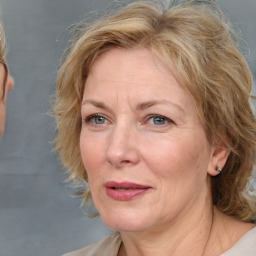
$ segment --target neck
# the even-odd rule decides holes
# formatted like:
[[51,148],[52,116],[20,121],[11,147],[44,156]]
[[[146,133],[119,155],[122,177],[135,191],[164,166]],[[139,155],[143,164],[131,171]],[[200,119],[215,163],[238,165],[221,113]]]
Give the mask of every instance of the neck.
[[[163,225],[149,230],[136,232],[121,232],[123,244],[120,250],[119,256],[151,256],[155,255],[164,256],[171,256],[189,255],[191,256],[220,255],[221,249],[215,249],[217,241],[218,240],[211,236],[215,228],[217,214],[214,214],[214,209],[209,192],[204,198],[204,200],[198,200],[198,202],[194,202],[183,211],[183,213],[170,223],[163,223]],[[208,245],[212,243],[212,246]],[[216,250],[220,250],[217,253]]]
[[118,256],[151,256],[155,255],[164,256],[178,256],[182,255],[199,256],[218,256],[230,249],[239,239],[251,229],[255,228],[255,224],[242,222],[231,217],[225,215],[218,211],[216,208],[212,207],[212,211],[207,218],[203,213],[202,218],[198,219],[194,223],[194,215],[187,218],[188,222],[184,223],[184,225],[175,225],[170,230],[167,228],[161,232],[159,231],[154,233],[150,232],[143,232],[129,233],[121,232],[123,243]]

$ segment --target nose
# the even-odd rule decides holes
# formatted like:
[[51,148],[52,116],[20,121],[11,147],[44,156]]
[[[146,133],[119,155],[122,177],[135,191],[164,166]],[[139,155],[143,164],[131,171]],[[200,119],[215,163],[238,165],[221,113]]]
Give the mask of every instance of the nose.
[[136,143],[136,137],[137,137],[135,129],[132,128],[124,125],[123,126],[119,125],[117,125],[117,126],[113,128],[109,141],[109,143],[106,154],[107,161],[116,168],[122,168],[122,167],[135,165],[139,162],[140,158],[139,150]]

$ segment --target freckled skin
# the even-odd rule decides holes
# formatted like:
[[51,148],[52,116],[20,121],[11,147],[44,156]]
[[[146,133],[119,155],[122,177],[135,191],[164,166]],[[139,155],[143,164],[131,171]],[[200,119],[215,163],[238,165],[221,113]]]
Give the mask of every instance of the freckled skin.
[[[83,104],[81,110],[83,121],[80,139],[81,156],[87,172],[94,203],[106,225],[115,230],[129,232],[147,231],[156,232],[166,229],[178,220],[187,217],[188,212],[202,209],[210,190],[207,180],[207,173],[209,169],[213,169],[216,162],[214,155],[214,149],[208,142],[203,128],[199,120],[193,99],[180,85],[167,65],[152,55],[150,51],[145,49],[112,49],[100,57],[94,64],[87,79],[83,97]],[[114,200],[107,195],[104,184],[111,180],[122,182],[127,181],[152,187],[152,189],[140,197],[125,202]],[[160,120],[150,116],[156,114],[166,117],[165,121],[158,126],[155,122]],[[87,118],[98,113],[105,119]],[[140,103],[154,101],[154,105]],[[103,105],[91,103],[91,100],[102,103]]]

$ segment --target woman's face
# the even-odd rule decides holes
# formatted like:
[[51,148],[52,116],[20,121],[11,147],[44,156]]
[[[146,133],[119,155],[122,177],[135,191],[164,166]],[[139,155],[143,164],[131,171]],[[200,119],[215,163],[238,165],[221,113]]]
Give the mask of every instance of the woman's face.
[[8,91],[12,90],[14,84],[13,80],[11,76],[8,76],[6,84],[4,84],[4,80],[6,75],[6,71],[3,65],[3,64],[0,63],[0,137],[1,137],[4,131],[5,126],[6,112],[6,103]]
[[191,212],[204,204],[209,193],[209,186],[207,176],[207,171],[216,167],[217,163],[213,147],[208,143],[204,130],[200,122],[193,99],[182,87],[178,82],[169,67],[159,59],[153,56],[148,49],[111,49],[98,58],[91,69],[86,83],[81,110],[82,118],[82,126],[80,138],[80,145],[82,160],[87,171],[89,183],[94,203],[106,225],[115,230],[124,231],[139,231],[166,228],[166,224],[171,223],[179,218],[188,217]]

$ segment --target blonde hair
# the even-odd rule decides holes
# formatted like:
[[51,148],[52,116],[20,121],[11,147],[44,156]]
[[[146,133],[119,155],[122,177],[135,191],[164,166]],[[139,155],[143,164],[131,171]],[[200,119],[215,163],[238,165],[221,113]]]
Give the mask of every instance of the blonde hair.
[[0,95],[0,99],[3,100],[5,99],[5,93],[6,87],[5,85],[7,81],[8,77],[8,70],[5,58],[6,58],[6,52],[5,48],[6,42],[4,33],[1,23],[0,26],[0,63],[3,64],[5,72],[3,82],[3,89]]
[[[59,153],[63,165],[69,170],[71,180],[87,180],[87,174],[81,159],[79,145],[79,140],[81,125],[80,108],[86,79],[92,65],[99,56],[113,47],[121,47],[125,48],[142,47],[147,48],[168,63],[173,63],[178,81],[189,91],[196,101],[200,117],[210,143],[214,144],[220,142],[230,149],[230,154],[222,173],[216,177],[212,177],[212,194],[213,202],[219,210],[228,215],[233,216],[248,222],[255,213],[255,197],[251,194],[252,186],[248,187],[249,181],[254,163],[256,144],[256,124],[249,102],[252,83],[252,77],[246,61],[238,48],[232,28],[228,20],[213,1],[200,1],[190,0],[183,3],[173,3],[169,9],[160,4],[147,1],[140,1],[130,4],[113,14],[96,21],[88,25],[80,27],[78,36],[71,46],[70,50],[61,67],[58,75],[56,99],[54,108],[58,131],[55,143],[55,148]],[[86,201],[90,197],[89,193],[86,189],[82,195]]]

